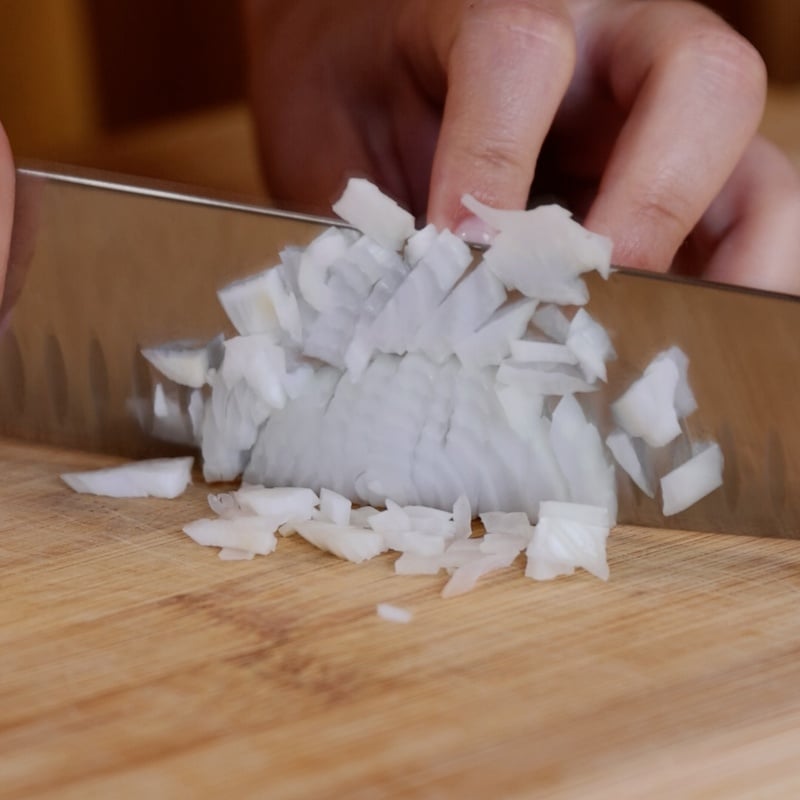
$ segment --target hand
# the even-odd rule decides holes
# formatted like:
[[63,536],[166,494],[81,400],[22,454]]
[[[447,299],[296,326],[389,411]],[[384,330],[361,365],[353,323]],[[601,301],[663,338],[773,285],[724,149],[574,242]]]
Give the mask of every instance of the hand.
[[756,135],[765,99],[765,69],[756,51],[707,8],[679,0],[423,0],[246,0],[254,104],[266,181],[275,198],[293,207],[325,213],[350,174],[367,175],[416,213],[441,226],[471,228],[458,199],[466,191],[498,207],[523,207],[530,193],[555,195],[592,229],[615,239],[614,262],[657,271],[677,267],[717,280],[800,293],[800,177],[783,154]]
[[0,124],[0,331],[7,316],[10,304],[10,292],[4,298],[4,288],[7,282],[6,272],[9,259],[14,209],[14,198],[15,176],[13,159],[9,143],[4,130]]

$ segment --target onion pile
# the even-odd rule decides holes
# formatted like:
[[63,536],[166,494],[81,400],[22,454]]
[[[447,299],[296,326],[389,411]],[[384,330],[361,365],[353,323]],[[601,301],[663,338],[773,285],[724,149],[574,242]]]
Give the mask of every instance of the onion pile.
[[[562,207],[544,206],[528,211],[499,211],[465,195],[463,205],[497,232],[480,259],[457,235],[428,226],[415,231],[412,217],[366,180],[353,179],[333,209],[353,228],[330,227],[305,248],[286,247],[275,266],[223,288],[217,295],[238,335],[197,346],[179,344],[147,349],[143,355],[170,381],[192,389],[187,409],[179,409],[159,383],[153,408],[165,431],[185,431],[202,450],[204,478],[209,482],[244,479],[241,490],[212,498],[218,517],[186,525],[186,533],[201,544],[220,546],[222,558],[248,558],[273,551],[279,534],[296,533],[317,547],[357,563],[391,549],[401,553],[394,566],[399,574],[451,572],[444,596],[467,592],[483,574],[508,566],[525,550],[530,578],[549,579],[581,567],[604,579],[609,577],[604,545],[616,518],[616,463],[650,497],[660,477],[665,513],[677,513],[721,483],[722,456],[716,444],[698,445],[689,461],[664,477],[654,475],[655,452],[682,434],[681,421],[697,407],[687,380],[687,357],[675,347],[658,355],[611,409],[618,428],[604,440],[580,399],[607,380],[606,363],[616,355],[605,329],[583,308],[590,296],[581,275],[592,270],[609,277],[612,242],[580,227]],[[480,539],[470,538],[472,514],[480,516],[486,532]]]

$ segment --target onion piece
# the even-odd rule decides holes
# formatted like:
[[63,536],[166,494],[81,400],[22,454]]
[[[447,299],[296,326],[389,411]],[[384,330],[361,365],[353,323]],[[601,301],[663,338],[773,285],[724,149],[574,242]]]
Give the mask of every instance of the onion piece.
[[497,371],[497,381],[502,384],[519,386],[534,395],[570,395],[578,392],[583,393],[596,391],[596,387],[586,381],[579,375],[569,371],[570,367],[566,366],[561,369],[550,364],[532,364],[510,360],[505,360],[500,365]]
[[485,206],[469,195],[462,196],[462,205],[499,232],[484,256],[486,263],[509,289],[517,289],[526,296],[563,304],[584,305],[588,299],[588,291],[584,282],[577,277],[581,273],[595,269],[607,278],[609,273],[612,245],[609,239],[589,232],[572,219],[567,210],[555,205],[541,206],[529,211],[502,211]]
[[276,342],[286,333],[298,345],[302,340],[302,323],[297,298],[294,292],[286,286],[279,270],[275,266],[252,276],[231,283],[218,291],[217,296],[226,314],[240,335],[266,334]]
[[327,284],[328,272],[331,267],[338,259],[342,258],[357,236],[354,232],[332,227],[311,242],[300,255],[297,276],[298,286],[304,300],[314,309],[321,312],[334,305],[336,301],[335,294]]
[[398,251],[414,231],[414,217],[367,180],[359,178],[351,178],[339,200],[333,204],[333,211],[340,217],[386,248]]
[[352,502],[347,498],[336,492],[329,489],[323,488],[320,493],[319,506],[319,510],[322,518],[340,526],[346,527],[350,525],[350,519],[352,506]]
[[404,553],[408,553],[425,557],[442,555],[445,550],[445,542],[444,538],[415,531],[387,531],[383,534],[388,549]]
[[456,500],[453,507],[453,530],[455,538],[461,538],[465,539],[470,537],[472,532],[472,528],[471,524],[472,516],[470,504],[466,495],[460,495]]
[[519,338],[524,334],[537,304],[536,300],[527,299],[515,301],[502,307],[480,328],[474,333],[458,341],[454,346],[454,350],[461,363],[466,367],[478,369],[490,365],[496,365],[509,354],[511,341]]
[[616,513],[616,485],[614,465],[607,459],[604,446],[597,427],[586,419],[582,408],[573,395],[566,395],[561,400],[553,413],[550,434],[550,439],[557,463],[568,484],[570,500],[576,503],[585,503],[609,509],[613,520]]
[[703,498],[722,485],[722,476],[724,460],[721,450],[716,443],[694,445],[695,454],[686,462],[660,479],[663,503],[663,515],[668,516],[679,513]]
[[453,353],[456,344],[479,329],[506,300],[506,292],[501,281],[481,262],[458,283],[437,308],[433,310],[417,332],[409,349],[421,351],[438,364]]
[[674,346],[655,357],[654,361],[665,359],[672,361],[678,369],[679,377],[675,392],[674,404],[676,412],[679,418],[684,418],[692,414],[697,409],[697,402],[691,389],[688,378],[688,368],[689,360],[685,353],[677,346]]
[[614,430],[606,439],[606,444],[618,464],[642,491],[647,496],[653,498],[655,494],[640,457],[636,450],[635,441],[622,430]]
[[222,359],[224,337],[220,334],[209,342],[201,345],[187,342],[176,342],[155,347],[142,349],[142,355],[164,376],[175,383],[193,388],[200,388],[206,384],[208,369],[217,367]]
[[[552,342],[546,342],[523,339],[510,342],[510,351],[511,359],[517,362],[527,362],[550,363],[569,365],[578,365],[578,359],[576,355],[568,346]],[[587,381],[595,379],[587,377]]]
[[317,520],[310,520],[297,523],[296,528],[297,533],[317,548],[327,551],[340,558],[357,564],[375,557],[388,549],[383,534],[351,526],[341,526]]
[[500,554],[482,554],[477,558],[456,568],[441,593],[442,598],[448,598],[463,594],[472,590],[480,578],[487,574],[510,566],[517,557],[519,551],[512,553],[507,552]]
[[281,524],[291,519],[310,519],[315,507],[319,504],[320,500],[311,489],[295,487],[283,487],[269,488],[261,486],[249,486],[241,488],[233,494],[237,502],[242,509],[253,514],[270,517],[277,517],[282,520]]
[[568,337],[570,323],[568,319],[558,306],[550,304],[539,306],[533,315],[532,320],[533,324],[540,330],[557,343],[565,344]]
[[189,523],[183,527],[183,531],[198,544],[206,546],[214,546],[246,551],[260,555],[266,555],[274,551],[277,545],[275,521],[262,517],[249,516],[230,519],[219,518],[213,519],[202,519]]
[[632,384],[629,388],[612,406],[612,412],[619,426],[632,437],[640,437],[652,447],[663,447],[680,435],[681,429],[675,407],[676,390],[680,379],[679,369],[673,360],[657,356],[645,370],[643,376]]
[[480,519],[488,536],[497,534],[522,537],[529,541],[533,532],[533,527],[527,514],[523,512],[486,512],[480,515]]
[[191,481],[191,472],[194,460],[191,456],[137,461],[119,466],[90,471],[65,473],[59,477],[76,492],[119,498],[130,498],[151,497],[167,499],[173,499],[182,494]]
[[[530,542],[530,536],[526,536],[503,533],[488,533],[480,539],[480,549],[482,553],[488,554],[514,556],[514,557],[527,548]],[[531,525],[531,534],[534,529]]]
[[394,562],[394,569],[396,574],[401,575],[436,575],[443,567],[439,556],[424,556],[410,552],[403,552],[399,558]]
[[251,560],[255,557],[255,553],[230,547],[224,547],[220,549],[218,556],[222,561],[234,561]]
[[609,572],[606,556],[606,542],[609,532],[610,515],[607,509],[601,507],[561,503],[542,503],[536,528],[526,552],[527,557],[526,576],[538,580],[548,580],[559,576],[571,574],[580,566],[603,580],[608,580]]
[[413,617],[413,613],[406,609],[386,603],[379,603],[376,607],[376,612],[379,617],[387,621],[400,624],[406,624],[412,621]]
[[574,354],[580,366],[587,381],[593,382],[599,379],[606,383],[607,379],[606,361],[616,357],[615,351],[606,330],[588,314],[582,307],[577,312],[570,323],[566,343],[567,348]]

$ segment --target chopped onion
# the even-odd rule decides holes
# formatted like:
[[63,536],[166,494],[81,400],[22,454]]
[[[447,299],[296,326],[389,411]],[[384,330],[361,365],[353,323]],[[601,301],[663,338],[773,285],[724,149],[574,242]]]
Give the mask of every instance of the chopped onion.
[[315,520],[297,522],[296,529],[297,533],[313,545],[346,560],[357,564],[375,557],[388,549],[382,534],[372,531],[350,526],[341,526],[331,523]]
[[320,493],[319,504],[319,508],[322,519],[330,521],[339,526],[349,526],[350,522],[352,503],[349,499],[329,489],[323,488]]
[[619,465],[641,490],[649,497],[653,498],[655,494],[650,481],[646,475],[644,466],[640,457],[636,450],[636,445],[633,439],[621,430],[615,430],[606,439],[606,445]]
[[450,598],[471,591],[481,577],[494,571],[508,567],[516,558],[519,552],[507,553],[484,554],[456,568],[448,582],[443,589],[441,594],[443,598]]
[[663,447],[680,435],[681,429],[675,407],[676,391],[680,377],[679,369],[671,359],[656,357],[645,370],[644,375],[633,384],[612,406],[614,417],[621,428],[632,437],[640,437],[652,447]]
[[713,443],[695,446],[695,456],[660,479],[663,502],[663,515],[668,516],[681,512],[722,485],[723,456],[718,444]]
[[62,480],[76,492],[119,498],[129,498],[150,497],[173,499],[182,494],[191,481],[191,471],[194,461],[192,457],[144,460],[115,467],[83,472],[65,473],[61,475]]
[[283,522],[300,519],[310,519],[314,509],[320,501],[317,495],[310,489],[294,487],[283,487],[269,488],[258,486],[242,487],[234,496],[241,508],[256,515],[280,518]]
[[223,337],[219,335],[206,344],[199,345],[192,343],[180,342],[143,349],[142,354],[160,373],[170,380],[178,384],[195,388],[200,388],[206,384],[208,369],[217,367],[222,359]]
[[357,228],[383,246],[393,250],[399,250],[414,230],[414,217],[395,202],[379,191],[375,185],[364,179],[352,178],[348,182],[344,192],[340,198],[333,206],[334,212],[344,220]]
[[377,615],[384,620],[400,624],[408,624],[413,618],[412,611],[386,603],[379,603],[376,607]]
[[582,370],[587,381],[592,382],[599,379],[605,382],[607,378],[606,362],[616,356],[615,351],[606,330],[590,316],[582,307],[577,312],[570,324],[567,337],[566,346],[575,356]]
[[580,566],[603,580],[608,580],[609,571],[606,559],[606,542],[609,532],[609,514],[606,508],[575,504],[555,503],[542,503],[537,526],[527,550],[526,576],[538,580],[548,580],[559,576],[571,574]]
[[[464,205],[498,232],[479,264],[460,237],[430,225],[415,233],[412,216],[366,181],[353,180],[334,209],[361,231],[331,227],[305,248],[284,248],[278,266],[223,288],[218,297],[240,335],[196,349],[154,348],[145,354],[170,377],[195,388],[185,409],[185,394],[158,384],[151,415],[164,435],[191,437],[201,446],[206,480],[244,478],[253,484],[208,499],[219,518],[186,526],[201,541],[221,547],[220,558],[233,559],[275,549],[276,536],[297,533],[318,547],[357,563],[390,549],[402,552],[394,564],[397,574],[451,573],[444,596],[469,590],[484,573],[510,564],[526,548],[529,576],[550,577],[584,567],[606,578],[605,541],[616,514],[615,459],[643,490],[652,494],[648,447],[663,447],[681,433],[680,421],[697,406],[687,381],[687,358],[677,347],[660,353],[612,408],[620,428],[604,441],[574,394],[596,391],[615,352],[606,331],[581,307],[570,319],[553,303],[583,305],[589,296],[581,275],[591,269],[609,277],[611,242],[580,227],[565,210],[553,206],[527,211],[497,211],[465,196]],[[679,509],[718,486],[722,455],[713,445],[661,480],[665,509]],[[480,514],[486,535],[471,539],[471,514]]]
[[261,517],[250,516],[231,519],[222,518],[197,520],[184,526],[183,531],[198,544],[240,550],[260,555],[266,555],[274,551],[277,544],[276,527],[271,520]]
[[218,556],[221,560],[228,561],[233,561],[252,560],[256,553],[229,547],[224,547],[220,549]]

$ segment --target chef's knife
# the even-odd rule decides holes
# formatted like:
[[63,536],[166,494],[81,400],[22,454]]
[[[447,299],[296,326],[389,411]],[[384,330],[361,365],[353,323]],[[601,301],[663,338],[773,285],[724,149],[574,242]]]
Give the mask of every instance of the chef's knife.
[[[137,457],[163,452],[165,445],[155,438],[152,411],[154,375],[140,353],[141,348],[177,339],[208,339],[220,332],[233,332],[216,300],[216,290],[227,282],[275,264],[283,246],[306,244],[332,221],[287,213],[243,203],[188,194],[169,186],[142,183],[91,172],[63,172],[33,167],[19,170],[13,256],[16,276],[26,275],[18,301],[0,339],[0,435]],[[664,519],[656,502],[645,497],[625,479],[620,480],[620,521],[645,525],[800,538],[800,425],[797,421],[797,391],[800,380],[800,302],[795,298],[620,270],[608,282],[592,279],[589,311],[609,329],[619,356],[609,369],[609,389],[588,399],[600,415],[658,352],[677,343],[690,357],[689,377],[700,407],[685,423],[691,440],[720,442],[725,459],[724,486],[682,514]],[[664,453],[665,464],[687,456],[673,448]]]

